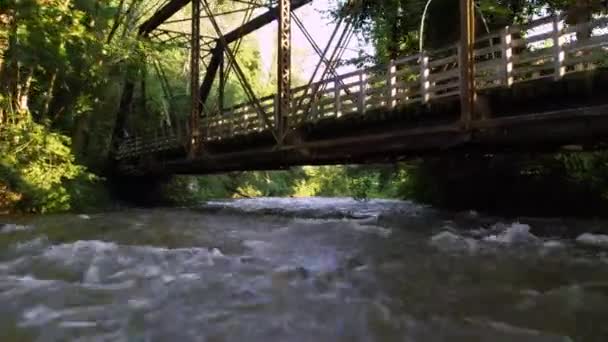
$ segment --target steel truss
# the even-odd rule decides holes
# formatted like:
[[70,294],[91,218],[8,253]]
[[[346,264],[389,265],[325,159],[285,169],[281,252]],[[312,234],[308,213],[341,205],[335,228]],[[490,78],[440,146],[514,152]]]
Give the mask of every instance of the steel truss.
[[[209,116],[213,114],[204,108],[219,71],[219,105],[221,114],[224,104],[224,89],[232,70],[260,118],[271,132],[278,145],[282,145],[289,133],[287,118],[290,113],[301,110],[303,105],[303,99],[296,104],[292,103],[291,84],[291,50],[292,18],[320,58],[310,82],[312,84],[322,68],[320,75],[321,81],[330,75],[337,76],[336,69],[348,42],[354,33],[349,21],[343,28],[343,19],[339,20],[337,27],[325,49],[321,50],[310,33],[306,29],[303,22],[294,14],[295,10],[311,2],[313,0],[277,0],[273,1],[251,0],[233,0],[248,5],[246,8],[218,13],[213,13],[207,0],[167,0],[139,28],[139,37],[146,39],[153,39],[161,43],[190,48],[190,84],[191,110],[189,118],[189,139],[188,144],[189,154],[193,159],[202,152],[202,135],[200,122],[203,115]],[[236,58],[243,37],[274,21],[278,21],[277,95],[274,120],[263,109]],[[244,16],[241,26],[227,33],[221,32],[216,17],[243,12]],[[191,20],[191,33],[181,32],[159,27],[164,24],[187,21]],[[126,91],[121,102],[121,108],[129,108],[132,100],[134,86],[129,80],[125,87]],[[192,6],[192,18],[169,20],[173,15],[188,4]],[[212,25],[217,37],[201,35],[201,19],[208,20]],[[152,65],[161,78],[164,92],[170,92],[169,85],[161,66],[157,63]],[[305,117],[316,100],[319,90],[317,86],[313,91],[304,109]],[[267,7],[268,11],[252,19],[255,8]],[[201,60],[201,51],[208,52],[211,57],[207,62]],[[201,81],[201,62],[206,69]],[[339,38],[331,52],[335,38]],[[344,31],[338,35],[338,27]]]

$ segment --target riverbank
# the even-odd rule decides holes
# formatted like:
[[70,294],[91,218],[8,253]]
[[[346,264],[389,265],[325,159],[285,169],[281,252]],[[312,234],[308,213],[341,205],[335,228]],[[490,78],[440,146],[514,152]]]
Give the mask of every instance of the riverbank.
[[[68,211],[77,212],[103,210],[111,207],[113,202],[123,202],[145,207],[164,206],[194,206],[206,201],[225,198],[281,197],[285,198],[314,197],[352,197],[358,200],[379,199],[411,200],[445,210],[458,211],[476,210],[487,214],[508,217],[576,217],[581,218],[608,217],[608,179],[604,164],[605,154],[571,157],[544,156],[545,160],[536,158],[528,159],[524,156],[464,157],[417,161],[405,164],[356,166],[339,166],[299,167],[282,171],[257,171],[205,176],[125,177],[112,174],[107,180],[94,175],[68,157],[61,167],[48,175],[45,169],[36,165],[47,156],[42,152],[37,158],[3,167],[6,173],[0,175],[0,208],[2,212],[46,213]],[[61,177],[62,168],[74,169],[76,173]],[[566,166],[580,164],[582,159],[587,166]],[[28,170],[36,170],[32,175]]]

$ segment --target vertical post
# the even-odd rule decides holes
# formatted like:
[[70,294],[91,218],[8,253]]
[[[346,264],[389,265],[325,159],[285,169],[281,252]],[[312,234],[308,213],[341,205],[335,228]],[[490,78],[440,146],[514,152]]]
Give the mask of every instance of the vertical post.
[[461,121],[467,129],[473,117],[475,99],[474,64],[474,43],[475,37],[474,0],[460,0],[460,49],[459,58],[460,80]]
[[310,102],[311,100],[310,112],[311,110],[311,116],[316,120],[318,120],[321,116],[318,109],[319,109],[319,99],[317,95],[315,94],[314,93],[311,97]]
[[553,19],[553,24],[552,31],[553,35],[554,53],[553,60],[554,58],[554,72],[555,70],[554,78],[557,80],[561,79],[565,73],[565,68],[563,64],[565,58],[565,54],[562,48],[562,32],[563,26],[560,20],[559,15],[555,15]]
[[365,70],[361,70],[359,74],[359,91],[358,106],[358,110],[361,114],[365,112],[366,108],[366,92],[367,92],[366,88],[366,84],[367,78],[365,72]]
[[512,38],[509,26],[505,27],[501,36],[501,44],[502,64],[503,84],[509,88],[513,83],[513,75],[512,77],[513,68],[512,57],[513,59]]
[[420,55],[420,90],[422,101],[425,104],[429,102],[430,96],[429,92],[430,84],[429,80],[430,72],[428,62],[428,58],[424,52]]
[[230,128],[230,135],[233,136],[237,133],[236,128],[237,130],[237,122],[234,107],[228,110],[228,114],[230,117],[230,123],[231,121]]
[[220,62],[219,84],[218,101],[219,102],[218,106],[220,115],[224,115],[225,95],[225,87],[226,83],[225,76],[225,60],[223,52],[222,55]]
[[336,75],[334,82],[334,99],[335,103],[334,106],[336,118],[341,116],[341,84],[339,80],[339,76]]
[[396,74],[395,76],[396,70],[396,66],[394,60],[390,60],[387,72],[387,85],[388,87],[386,104],[389,109],[394,109],[396,106]]
[[278,93],[276,93],[273,99],[273,107],[274,119],[275,125],[279,122],[281,113],[280,112],[280,94]]
[[200,122],[199,124],[201,108],[199,98],[200,57],[200,4],[199,0],[192,0],[192,29],[191,52],[191,104],[190,127],[190,144],[189,157],[194,158],[200,146]]
[[295,99],[294,98],[293,91],[292,94],[292,98],[290,102],[290,108],[293,108],[293,113],[291,113],[292,121],[295,124],[300,123],[302,119],[299,115],[298,112],[299,112],[297,104],[297,100]]
[[291,0],[279,0],[279,7],[278,54],[278,88],[277,95],[279,93],[278,120],[274,123],[279,137],[279,144],[281,144],[285,136],[287,128],[286,123],[286,119],[289,114],[291,107]]

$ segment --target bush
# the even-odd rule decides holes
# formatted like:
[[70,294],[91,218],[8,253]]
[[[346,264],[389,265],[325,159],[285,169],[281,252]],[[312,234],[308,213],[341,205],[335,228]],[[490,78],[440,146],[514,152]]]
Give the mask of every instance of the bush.
[[74,200],[84,198],[83,189],[99,181],[97,177],[87,171],[85,167],[76,164],[70,148],[70,139],[63,135],[51,132],[48,128],[29,120],[25,120],[21,122],[5,124],[0,130],[0,205],[0,211],[18,211],[38,213],[65,211],[72,209]]

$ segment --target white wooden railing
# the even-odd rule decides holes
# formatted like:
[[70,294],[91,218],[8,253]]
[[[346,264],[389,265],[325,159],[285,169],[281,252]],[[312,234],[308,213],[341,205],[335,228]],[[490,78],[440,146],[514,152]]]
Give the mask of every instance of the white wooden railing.
[[[292,93],[292,111],[287,118],[288,125],[292,127],[321,120],[357,115],[365,115],[373,111],[388,110],[407,105],[424,104],[443,98],[457,96],[460,92],[458,45],[454,44],[441,49],[405,57],[390,62],[388,66],[377,66],[351,72],[307,86],[293,88]],[[565,27],[562,16],[549,16],[526,24],[509,26],[500,31],[477,38],[475,45],[475,88],[481,90],[496,87],[510,87],[516,83],[546,78],[560,79],[567,74],[608,66],[608,18],[602,17],[583,24]],[[213,141],[270,130],[250,103],[244,103],[224,110],[221,114],[201,119],[201,130],[205,141]],[[177,138],[164,137],[155,141],[130,139],[126,140],[116,156],[120,158],[171,148],[180,144]],[[276,94],[259,99],[262,108],[268,115],[271,126],[275,123]],[[585,39],[577,40],[577,33],[592,31],[593,35]],[[316,96],[311,96],[317,88]]]

